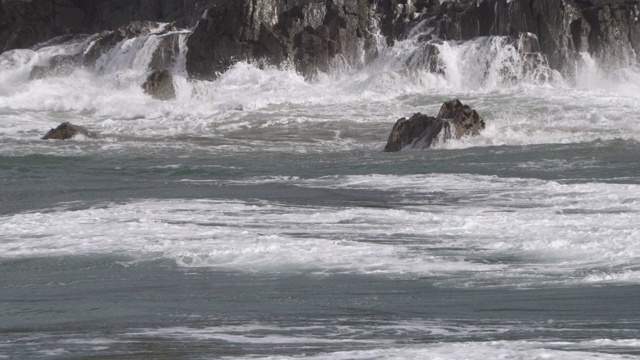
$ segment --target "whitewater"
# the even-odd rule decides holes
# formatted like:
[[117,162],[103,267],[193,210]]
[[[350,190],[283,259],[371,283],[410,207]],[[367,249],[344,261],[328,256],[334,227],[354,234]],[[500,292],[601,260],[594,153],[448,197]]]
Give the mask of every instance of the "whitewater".
[[[0,54],[0,301],[0,359],[215,359],[219,358],[294,359],[587,359],[640,358],[640,226],[640,71],[632,66],[611,71],[584,54],[569,74],[561,74],[542,63],[532,71],[515,46],[504,37],[486,37],[464,42],[436,42],[440,56],[434,73],[423,60],[427,49],[417,33],[391,47],[379,47],[377,59],[353,69],[337,60],[333,71],[307,80],[288,66],[270,67],[240,61],[213,81],[189,80],[185,69],[186,31],[156,33],[125,40],[98,59],[96,69],[77,68],[68,74],[29,80],[30,70],[61,54],[78,54],[93,40],[90,36]],[[456,98],[476,109],[488,126],[479,136],[449,141],[430,149],[382,152],[395,120],[417,112],[436,115],[443,102]],[[179,35],[181,55],[173,67],[176,100],[156,101],[141,89],[161,36]],[[99,139],[40,140],[49,129],[67,120],[99,134]]]

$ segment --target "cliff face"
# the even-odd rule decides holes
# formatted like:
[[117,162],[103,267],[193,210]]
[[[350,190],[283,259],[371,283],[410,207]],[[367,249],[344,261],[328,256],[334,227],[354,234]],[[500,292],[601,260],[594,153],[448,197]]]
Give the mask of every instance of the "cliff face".
[[614,68],[638,64],[637,55],[640,51],[640,0],[441,0],[235,0],[0,0],[0,47],[4,50],[29,47],[53,37],[67,34],[94,33],[123,26],[134,20],[175,22],[175,26],[193,28],[188,43],[186,66],[191,78],[212,79],[236,62],[244,60],[273,65],[289,64],[309,77],[318,71],[326,71],[337,65],[358,66],[376,56],[377,32],[384,37],[382,41],[390,45],[415,33],[415,29],[429,29],[418,41],[427,42],[437,40],[468,40],[481,36],[509,36],[520,39],[526,33],[536,34],[531,39],[530,51],[542,54],[553,68],[568,74],[582,52],[588,53],[602,65]]
[[329,0],[265,1],[230,1],[210,7],[188,40],[187,69],[190,75],[199,78],[212,78],[217,73],[224,71],[234,61],[248,59],[275,65],[286,63],[293,65],[302,73],[311,75],[317,70],[326,71],[330,68],[332,61],[338,58],[351,65],[361,62],[374,55],[375,44],[370,27],[370,5],[364,1]]
[[[580,52],[588,53],[603,65],[613,67],[627,66],[637,61],[635,54],[640,50],[640,1],[634,0],[553,0],[479,0],[469,1],[446,2],[440,5],[417,5],[434,1],[415,1],[413,7],[406,5],[403,9],[405,14],[396,14],[396,19],[412,19],[401,28],[410,28],[422,21],[435,29],[434,37],[451,40],[467,40],[480,36],[498,35],[503,36],[518,36],[523,33],[532,33],[537,36],[541,52],[548,57],[550,65],[557,70],[566,71],[568,66],[574,62]],[[403,37],[407,31],[386,32],[388,36]],[[398,20],[392,22],[398,29]]]

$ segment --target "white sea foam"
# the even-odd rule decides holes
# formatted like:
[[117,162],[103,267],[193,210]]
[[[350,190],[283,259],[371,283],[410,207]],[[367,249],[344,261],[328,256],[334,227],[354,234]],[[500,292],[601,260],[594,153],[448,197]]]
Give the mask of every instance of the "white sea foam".
[[[221,341],[239,346],[274,344],[278,346],[319,346],[323,344],[331,350],[310,355],[278,356],[253,356],[251,358],[270,359],[452,359],[582,359],[590,357],[608,359],[629,359],[623,352],[636,348],[640,345],[640,341],[636,339],[613,340],[601,339],[578,341],[537,341],[523,340],[469,341],[468,336],[480,337],[493,336],[513,330],[518,330],[519,326],[457,326],[430,322],[407,321],[399,323],[373,324],[354,326],[313,324],[309,326],[270,326],[256,323],[250,325],[197,328],[179,327],[156,329],[142,329],[125,336],[138,339],[147,337],[203,341]],[[408,341],[418,338],[423,339],[430,337],[447,336],[448,342],[432,342],[418,345]],[[381,333],[386,335],[383,341],[377,337]],[[349,350],[335,351],[336,348],[344,348]],[[373,342],[377,344],[373,349],[369,344]]]
[[[109,148],[135,146],[124,139],[154,139],[203,137],[214,139],[246,139],[237,149],[255,148],[275,150],[347,150],[356,148],[381,149],[392,125],[398,118],[418,112],[435,114],[443,101],[456,97],[477,109],[487,122],[487,128],[481,136],[444,143],[441,148],[463,148],[473,146],[519,145],[547,143],[570,143],[621,138],[640,141],[640,123],[633,120],[640,109],[638,81],[640,72],[631,68],[619,70],[616,74],[604,73],[586,54],[576,68],[577,86],[570,85],[549,69],[541,69],[552,75],[550,81],[538,81],[524,70],[524,61],[512,41],[502,37],[480,38],[472,41],[435,43],[443,73],[431,73],[423,62],[428,44],[417,40],[421,32],[430,30],[419,28],[413,36],[390,47],[380,48],[380,57],[362,69],[331,73],[311,83],[291,69],[261,68],[245,62],[239,62],[213,82],[187,80],[185,66],[186,32],[179,32],[181,53],[173,70],[177,94],[177,100],[165,102],[154,100],[145,94],[140,86],[148,72],[148,64],[162,36],[156,34],[123,41],[98,60],[100,71],[75,70],[71,75],[28,81],[29,73],[34,65],[46,63],[53,55],[77,53],[87,39],[31,50],[14,50],[0,55],[0,119],[5,126],[0,130],[0,153],[17,154],[33,152],[34,148],[23,147],[23,141],[35,141],[49,129],[64,121],[70,121],[89,128],[116,142],[109,144]],[[61,151],[46,144],[35,145],[39,154]],[[166,146],[187,147],[190,141],[161,141]],[[105,148],[87,146],[83,150],[103,152]],[[342,136],[355,131],[367,136]],[[156,146],[156,141],[146,141],[146,146]]]
[[[379,339],[372,339],[368,340],[360,339],[349,339],[346,334],[340,333],[342,338],[334,336],[314,336],[310,334],[300,335],[282,335],[283,332],[287,332],[295,329],[285,328],[277,328],[267,329],[261,328],[258,332],[231,330],[226,327],[208,328],[198,329],[183,327],[160,329],[151,329],[127,334],[127,336],[138,337],[155,337],[189,339],[195,339],[201,341],[207,341],[216,340],[238,344],[271,344],[275,345],[288,344],[303,344],[307,345],[320,344],[355,343],[368,344],[381,343]],[[320,327],[315,330],[326,334]],[[341,327],[332,328],[340,332],[342,331]],[[348,329],[351,331],[357,331],[354,329]]]
[[[516,323],[511,324],[507,323],[496,325],[473,325],[456,323],[446,324],[439,321],[410,320],[400,321],[357,322],[351,325],[343,325],[319,320],[297,325],[266,324],[258,322],[239,325],[230,325],[198,328],[181,326],[177,327],[140,329],[126,334],[127,338],[131,337],[136,338],[153,337],[207,340],[215,339],[233,343],[243,343],[266,344],[270,343],[287,344],[311,344],[340,342],[345,343],[384,343],[390,345],[399,340],[404,341],[415,338],[434,337],[448,337],[452,339],[464,339],[470,336],[494,336],[512,331],[520,331],[522,326]],[[380,334],[386,334],[386,340],[380,340]]]
[[564,342],[506,341],[494,341],[490,342],[444,343],[422,346],[395,347],[366,350],[341,351],[301,357],[297,356],[275,356],[255,357],[261,359],[309,359],[320,360],[329,359],[333,360],[340,359],[360,360],[377,359],[397,359],[401,360],[418,359],[432,360],[463,359],[475,360],[496,359],[528,360],[533,359],[565,359],[569,360],[590,358],[607,359],[629,359],[628,355],[611,354],[603,352],[576,349],[570,348],[574,343]]
[[[311,83],[290,69],[263,68],[241,61],[214,81],[187,81],[184,60],[186,33],[180,33],[181,56],[174,69],[177,100],[162,102],[148,97],[140,87],[159,38],[157,34],[126,40],[99,59],[100,71],[76,70],[70,75],[27,81],[31,69],[58,54],[75,54],[87,39],[31,50],[16,50],[0,55],[0,155],[32,154],[148,153],[150,149],[177,148],[187,153],[195,148],[223,151],[266,151],[306,152],[363,149],[380,150],[395,119],[418,111],[435,114],[442,102],[456,96],[477,109],[488,124],[481,136],[451,141],[439,146],[445,149],[484,146],[583,142],[618,139],[640,140],[638,71],[624,68],[616,74],[604,73],[586,54],[576,68],[577,86],[572,86],[545,67],[551,77],[544,82],[526,73],[521,56],[510,40],[502,37],[481,38],[468,42],[448,42],[429,44],[438,48],[440,73],[431,73],[423,59],[428,45],[416,39],[430,29],[418,29],[410,38],[380,50],[380,57],[362,69],[330,73]],[[282,182],[301,187],[363,189],[401,192],[407,202],[394,208],[308,208],[273,202],[152,200],[73,211],[61,209],[45,213],[22,213],[0,218],[0,248],[4,257],[49,256],[116,252],[142,258],[168,258],[183,266],[207,266],[254,271],[294,271],[375,273],[397,275],[437,275],[466,272],[472,274],[471,281],[543,275],[539,281],[550,281],[554,274],[586,282],[637,282],[639,269],[635,266],[640,252],[632,239],[639,237],[633,221],[639,211],[636,185],[588,184],[570,185],[534,180],[488,178],[468,175],[406,176],[374,176],[329,177],[307,180],[283,177],[236,180],[235,184]],[[80,124],[104,136],[99,141],[78,139],[63,144],[38,140],[48,129],[65,120]],[[513,263],[498,260],[510,256],[519,259]]]
[[457,284],[483,284],[527,286],[560,283],[639,283],[640,246],[636,240],[640,234],[636,222],[640,207],[640,188],[636,185],[598,184],[562,184],[551,181],[503,178],[469,175],[420,175],[402,176],[373,175],[367,176],[324,177],[318,179],[276,178],[269,181],[287,182],[298,187],[360,189],[393,192],[400,202],[388,208],[315,206],[310,207],[267,201],[150,200],[70,211],[63,208],[47,212],[30,212],[0,217],[0,253],[5,258],[97,254],[109,253],[130,256],[142,260],[166,258],[186,267],[207,267],[255,272],[359,273],[386,276],[435,276]]

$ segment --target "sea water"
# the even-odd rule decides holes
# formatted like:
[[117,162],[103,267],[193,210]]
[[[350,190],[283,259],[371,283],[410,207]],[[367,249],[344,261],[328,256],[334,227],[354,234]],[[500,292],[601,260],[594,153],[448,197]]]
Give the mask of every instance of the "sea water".
[[[640,72],[633,68],[605,72],[585,54],[569,75],[542,67],[538,73],[527,73],[515,47],[499,37],[439,43],[441,73],[431,73],[420,60],[425,46],[413,38],[379,50],[379,58],[361,68],[343,68],[308,80],[285,66],[272,69],[241,61],[210,83],[187,79],[183,55],[172,70],[178,98],[165,102],[152,99],[141,90],[157,34],[124,42],[99,59],[100,70],[77,69],[69,75],[28,81],[30,69],[57,54],[77,54],[89,39],[2,54],[0,63],[0,359],[206,359],[229,358],[286,359],[582,359],[586,358],[625,359],[640,357],[640,117]],[[435,115],[443,102],[455,98],[475,108],[488,124],[481,136],[452,140],[431,149],[386,153],[382,151],[395,120],[419,112]],[[66,120],[100,134],[99,139],[40,140],[46,131]]]

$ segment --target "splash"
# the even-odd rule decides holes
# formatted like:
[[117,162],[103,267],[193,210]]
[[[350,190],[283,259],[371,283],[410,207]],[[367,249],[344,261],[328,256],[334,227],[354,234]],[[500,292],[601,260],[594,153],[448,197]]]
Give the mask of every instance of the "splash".
[[587,53],[584,52],[579,54],[574,64],[576,88],[590,91],[601,91],[612,92],[622,96],[634,98],[640,98],[640,68],[633,66],[627,66],[608,71],[595,60]]
[[[88,56],[104,36],[100,34],[45,43],[30,50],[15,50],[0,54],[0,115],[7,127],[0,131],[5,138],[36,140],[47,130],[63,121],[77,122],[111,139],[181,137],[237,138],[248,139],[242,146],[283,149],[297,143],[308,150],[369,148],[380,149],[393,123],[399,118],[418,112],[435,113],[442,102],[457,97],[477,109],[487,122],[487,129],[479,137],[448,142],[441,148],[579,142],[620,138],[636,140],[640,125],[628,121],[638,110],[640,71],[631,67],[608,73],[585,53],[576,63],[574,84],[549,67],[545,57],[537,51],[537,40],[534,35],[482,37],[467,41],[444,41],[433,38],[433,29],[421,24],[415,27],[406,39],[389,46],[378,35],[378,57],[361,68],[349,68],[338,60],[333,70],[310,81],[289,66],[271,67],[249,62],[239,62],[213,81],[189,80],[185,67],[189,31],[161,24],[142,35],[125,37],[105,50],[89,66],[79,63],[71,71],[29,80],[35,68],[50,66],[54,58]],[[164,102],[152,99],[143,92],[141,85],[151,70],[162,67],[172,71],[177,99]],[[366,124],[372,134],[365,137],[346,137],[342,134],[353,133],[353,124]],[[273,138],[274,134],[286,134],[288,146]]]

